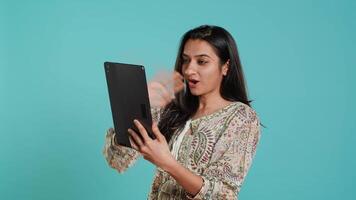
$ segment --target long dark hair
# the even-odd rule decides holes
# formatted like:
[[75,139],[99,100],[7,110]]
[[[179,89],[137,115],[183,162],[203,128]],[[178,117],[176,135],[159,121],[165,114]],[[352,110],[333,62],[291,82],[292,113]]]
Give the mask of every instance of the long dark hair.
[[[197,39],[206,41],[211,45],[219,58],[221,67],[229,60],[229,65],[227,73],[223,78],[220,89],[220,94],[225,100],[234,101],[238,101],[250,106],[250,101],[247,96],[247,91],[245,81],[236,43],[230,33],[221,27],[209,25],[203,25],[190,30],[184,34],[181,40],[175,64],[175,70],[183,75],[182,68],[183,60],[182,55],[186,42],[190,39]],[[199,108],[199,97],[192,95],[186,82],[186,92],[183,90],[175,94],[175,99],[164,107],[158,126],[160,131],[166,138],[169,141],[174,132],[179,128],[181,128],[185,123]]]

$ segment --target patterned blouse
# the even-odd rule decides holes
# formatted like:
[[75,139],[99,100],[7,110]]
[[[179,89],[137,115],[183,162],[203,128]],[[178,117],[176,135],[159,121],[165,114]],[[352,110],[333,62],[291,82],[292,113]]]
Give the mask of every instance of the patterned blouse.
[[[211,114],[194,119],[190,119],[190,127],[181,140],[178,150],[177,161],[192,172],[202,177],[203,181],[203,185],[199,192],[194,196],[189,195],[168,173],[157,167],[149,195],[148,199],[168,200],[179,199],[237,199],[242,184],[252,162],[260,136],[260,121],[255,111],[247,105],[241,102],[236,101]],[[122,146],[116,144],[113,139],[115,135],[114,129],[111,128],[107,130],[103,153],[109,165],[120,173],[124,172],[128,167],[132,166],[141,155],[137,150]],[[182,130],[182,127],[174,133],[168,144],[172,152],[172,148]],[[162,109],[158,108],[151,108],[153,120],[159,121]]]

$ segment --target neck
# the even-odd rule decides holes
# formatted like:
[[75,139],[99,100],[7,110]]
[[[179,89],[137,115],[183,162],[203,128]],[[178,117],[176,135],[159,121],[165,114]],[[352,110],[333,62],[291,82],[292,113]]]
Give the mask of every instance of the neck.
[[207,111],[208,112],[212,110],[215,110],[228,104],[229,102],[221,97],[220,94],[206,94],[203,96],[199,96],[199,106],[198,110],[199,112],[203,112]]

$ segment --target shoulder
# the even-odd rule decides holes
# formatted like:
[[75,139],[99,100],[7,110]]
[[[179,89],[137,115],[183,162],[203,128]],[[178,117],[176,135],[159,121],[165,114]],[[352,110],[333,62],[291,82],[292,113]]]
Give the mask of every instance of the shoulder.
[[241,102],[235,102],[231,109],[230,116],[230,121],[229,126],[232,126],[232,128],[236,128],[240,127],[251,128],[259,129],[260,121],[257,112],[253,108],[246,104]]
[[[258,143],[260,136],[260,124],[258,116],[256,111],[248,105],[241,102],[235,102],[229,109],[226,116],[224,117],[224,121],[225,125],[222,133],[222,137],[219,137],[219,148],[225,149],[230,148],[236,148],[231,156],[236,156],[235,151],[236,150],[243,152],[247,146],[252,147],[252,150],[255,150],[256,144]],[[223,150],[217,150],[220,152]]]

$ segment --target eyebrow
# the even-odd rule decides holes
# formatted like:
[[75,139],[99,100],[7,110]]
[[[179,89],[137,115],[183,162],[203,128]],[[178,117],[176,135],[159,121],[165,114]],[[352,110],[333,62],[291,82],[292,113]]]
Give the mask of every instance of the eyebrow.
[[[196,57],[208,57],[212,59],[209,55],[205,54],[200,54],[198,55],[193,56]],[[183,53],[183,56],[188,57],[189,57],[187,54]]]

